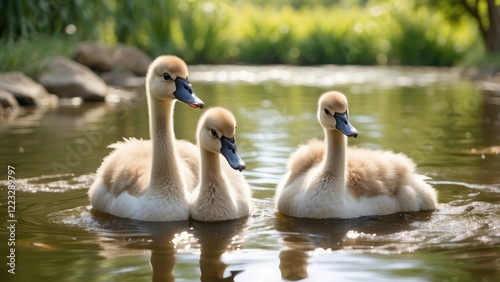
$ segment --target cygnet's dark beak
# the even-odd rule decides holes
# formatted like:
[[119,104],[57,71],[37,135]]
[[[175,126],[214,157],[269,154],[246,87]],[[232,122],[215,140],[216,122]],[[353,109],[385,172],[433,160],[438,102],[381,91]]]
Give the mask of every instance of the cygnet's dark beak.
[[174,93],[175,98],[182,102],[183,102],[194,108],[200,108],[200,109],[204,107],[204,105],[203,101],[196,96],[192,88],[192,86],[187,79],[184,79],[178,76],[175,80],[176,89]]
[[221,143],[221,154],[225,157],[229,164],[233,169],[241,171],[246,168],[246,163],[242,160],[237,152],[235,138],[228,138],[224,136],[220,137]]
[[351,125],[349,121],[348,113],[347,111],[344,113],[336,113],[335,112],[334,117],[336,121],[336,128],[344,134],[349,137],[353,137],[357,138],[358,134],[357,130]]

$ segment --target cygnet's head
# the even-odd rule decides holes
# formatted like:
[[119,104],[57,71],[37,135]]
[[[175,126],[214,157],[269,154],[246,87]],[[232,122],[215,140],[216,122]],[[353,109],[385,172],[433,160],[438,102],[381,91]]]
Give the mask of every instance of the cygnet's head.
[[318,105],[318,111],[317,115],[320,123],[326,130],[337,130],[341,132],[345,135],[349,137],[357,137],[358,133],[356,129],[350,124],[348,113],[348,104],[347,99],[344,94],[334,91],[329,92],[325,93],[320,97]]
[[236,132],[236,120],[232,113],[225,109],[220,107],[214,107],[206,111],[202,116],[199,121],[197,129],[197,137],[199,146],[204,150],[215,153],[221,153],[226,159],[231,167],[234,169],[242,171],[246,166],[245,162],[240,157],[237,152],[235,136]]
[[189,84],[187,66],[183,60],[175,56],[168,55],[164,55],[158,57],[150,64],[146,78],[146,84],[147,92],[154,98],[159,100],[176,99],[185,103],[194,108],[203,108],[204,104],[195,94],[190,83]]

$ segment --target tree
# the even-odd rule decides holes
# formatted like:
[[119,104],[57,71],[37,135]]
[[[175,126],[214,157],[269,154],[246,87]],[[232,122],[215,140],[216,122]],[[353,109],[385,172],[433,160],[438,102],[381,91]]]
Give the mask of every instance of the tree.
[[500,53],[500,1],[496,0],[448,0],[438,1],[432,0],[420,1],[416,0],[415,3],[418,7],[424,5],[439,9],[441,11],[451,20],[456,20],[466,15],[472,18],[477,24],[487,52],[490,53]]
[[[475,0],[470,3],[471,1],[464,0],[460,0],[462,7],[475,19],[478,24],[482,37],[484,41],[487,52],[492,53],[496,52],[500,52],[500,4],[495,4],[499,1],[491,0],[482,1],[480,0]],[[485,4],[480,2],[486,2],[486,11],[481,7]],[[484,15],[486,12],[486,16]]]

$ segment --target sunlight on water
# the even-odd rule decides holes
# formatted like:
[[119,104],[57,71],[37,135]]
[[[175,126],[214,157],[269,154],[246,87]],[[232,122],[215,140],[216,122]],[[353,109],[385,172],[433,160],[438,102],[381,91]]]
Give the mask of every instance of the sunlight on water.
[[[95,178],[95,174],[75,176],[68,173],[69,174],[46,175],[36,177],[17,179],[16,191],[25,192],[37,193],[38,192],[49,192],[60,193],[65,192],[69,190],[82,189],[87,189],[91,185]],[[4,186],[8,186],[8,181],[0,181],[0,185]]]
[[204,82],[227,83],[243,83],[259,84],[267,82],[278,82],[288,86],[300,85],[324,88],[329,87],[337,87],[341,85],[356,84],[361,85],[367,83],[387,87],[423,87],[437,82],[442,83],[452,82],[457,80],[459,73],[450,71],[440,71],[439,69],[427,68],[387,67],[371,68],[351,66],[296,67],[286,66],[271,66],[267,67],[259,66],[198,66],[190,68],[190,78],[195,81]]

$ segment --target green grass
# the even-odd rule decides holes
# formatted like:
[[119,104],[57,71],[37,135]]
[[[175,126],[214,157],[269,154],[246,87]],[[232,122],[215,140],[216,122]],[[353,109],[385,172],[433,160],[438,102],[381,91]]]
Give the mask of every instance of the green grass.
[[38,35],[29,40],[25,39],[16,41],[3,39],[0,40],[0,63],[0,72],[14,71],[19,70],[32,77],[35,77],[39,70],[42,61],[48,58],[56,56],[64,56],[70,58],[74,55],[77,43],[77,41],[66,35],[50,35]]

